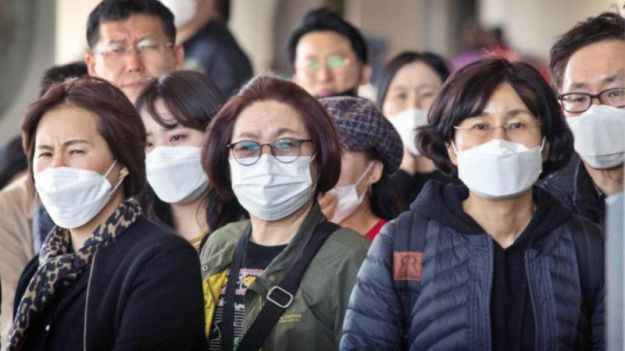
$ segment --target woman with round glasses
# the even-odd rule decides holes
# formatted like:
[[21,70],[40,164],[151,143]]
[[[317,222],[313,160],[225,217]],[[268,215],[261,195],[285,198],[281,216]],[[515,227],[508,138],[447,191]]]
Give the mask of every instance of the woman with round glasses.
[[251,219],[230,224],[214,232],[208,239],[201,253],[205,294],[207,329],[211,349],[256,349],[283,350],[332,350],[338,347],[345,308],[359,268],[368,248],[368,240],[357,233],[328,223],[316,202],[318,196],[333,188],[339,177],[341,166],[341,149],[336,127],[317,100],[293,83],[271,77],[260,77],[252,80],[222,108],[209,127],[203,150],[203,164],[213,187],[224,199],[235,197],[249,213]]
[[169,73],[150,83],[137,98],[136,106],[140,114],[147,132],[146,155],[146,173],[149,186],[142,197],[142,204],[149,218],[168,226],[199,250],[209,233],[226,224],[243,218],[242,210],[235,200],[221,202],[214,191],[207,191],[209,180],[201,166],[201,148],[206,128],[224,102],[222,95],[215,83],[206,75],[196,72],[183,70]]
[[346,316],[341,350],[440,349],[519,350],[604,349],[604,313],[603,242],[600,229],[589,221],[573,214],[551,195],[535,185],[538,178],[556,170],[567,162],[572,152],[572,136],[566,125],[554,93],[536,70],[526,63],[511,63],[501,58],[477,62],[465,67],[451,77],[432,106],[429,125],[421,129],[418,145],[442,170],[457,175],[463,185],[447,184],[431,181],[422,191],[409,210],[385,227],[374,242],[359,274]]

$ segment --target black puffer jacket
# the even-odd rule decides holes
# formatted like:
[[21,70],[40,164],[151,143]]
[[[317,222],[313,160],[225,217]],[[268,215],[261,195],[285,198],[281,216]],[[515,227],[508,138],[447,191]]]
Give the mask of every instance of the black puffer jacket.
[[[375,240],[361,269],[349,303],[340,346],[342,350],[397,350],[401,348],[413,350],[493,350],[493,333],[498,327],[495,320],[503,311],[492,311],[492,297],[501,286],[495,288],[494,241],[460,208],[465,188],[431,181],[424,189],[408,212],[386,226]],[[573,215],[544,190],[534,187],[534,197],[537,207],[535,216],[517,241],[528,240],[520,259],[530,302],[525,312],[533,322],[529,343],[534,350],[604,349],[604,311],[603,240],[599,228],[583,218]],[[421,252],[414,251],[414,244],[403,248],[401,243],[408,243],[418,235],[426,235]],[[409,275],[402,265],[402,258],[409,258],[409,262],[420,263]]]

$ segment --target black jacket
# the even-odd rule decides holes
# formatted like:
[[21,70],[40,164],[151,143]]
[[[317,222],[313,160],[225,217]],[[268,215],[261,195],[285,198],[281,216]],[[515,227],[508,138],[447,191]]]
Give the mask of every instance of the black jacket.
[[579,157],[574,157],[564,168],[546,178],[542,183],[541,186],[550,192],[560,200],[567,207],[571,209],[577,214],[586,218],[604,227],[605,217],[605,196],[598,190]]
[[[340,350],[500,350],[502,338],[515,323],[529,321],[533,328],[511,338],[503,340],[505,344],[529,345],[533,350],[605,350],[604,318],[603,240],[599,228],[588,220],[572,215],[547,193],[534,187],[537,210],[529,225],[517,240],[523,250],[521,273],[525,279],[525,287],[517,286],[522,293],[515,295],[497,277],[493,250],[494,242],[473,219],[461,210],[461,202],[466,192],[451,184],[445,185],[432,180],[422,191],[409,210],[385,226],[375,239],[360,270],[349,304],[343,327]],[[422,247],[412,247],[416,237],[424,237]],[[522,320],[509,321],[502,313]],[[524,308],[512,305],[524,300]],[[493,298],[494,293],[505,299]],[[525,299],[525,291],[529,291],[529,298]]]
[[[200,265],[197,253],[185,240],[160,228],[143,218],[140,218],[113,242],[99,248],[92,262],[74,283],[60,292],[32,324],[24,344],[25,350],[207,350],[204,332],[204,320]],[[26,266],[18,284],[15,301],[17,306],[38,266],[38,255]]]

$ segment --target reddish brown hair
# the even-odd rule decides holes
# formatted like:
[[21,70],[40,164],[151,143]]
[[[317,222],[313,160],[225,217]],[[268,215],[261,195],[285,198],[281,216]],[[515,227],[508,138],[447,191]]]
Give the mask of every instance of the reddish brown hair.
[[98,116],[98,131],[108,145],[114,159],[128,169],[129,173],[124,182],[124,193],[126,197],[137,195],[145,187],[145,175],[144,152],[146,140],[146,133],[142,122],[134,106],[120,90],[104,80],[93,77],[86,77],[72,81],[52,86],[42,97],[31,105],[22,123],[23,146],[27,156],[29,167],[29,174],[33,174],[32,166],[37,128],[44,114],[58,106],[65,104],[76,106],[92,112]]
[[341,167],[341,153],[340,140],[334,123],[317,100],[300,87],[291,82],[273,77],[262,76],[253,79],[242,88],[237,95],[230,98],[211,123],[206,134],[202,152],[202,163],[212,185],[225,200],[234,197],[231,187],[230,169],[228,161],[229,153],[227,146],[231,141],[235,122],[242,111],[256,102],[272,100],[289,105],[299,114],[313,144],[315,156],[314,161],[319,172],[319,176],[315,191],[315,195],[326,192],[334,187],[340,175]]

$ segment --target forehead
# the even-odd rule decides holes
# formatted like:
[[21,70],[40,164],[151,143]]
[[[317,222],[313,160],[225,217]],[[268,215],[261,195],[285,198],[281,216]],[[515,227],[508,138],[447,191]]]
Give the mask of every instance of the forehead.
[[301,37],[297,44],[296,51],[296,59],[303,59],[316,56],[322,57],[333,54],[349,55],[355,57],[355,54],[348,39],[342,35],[332,31],[316,31],[308,33]]
[[295,132],[302,136],[306,135],[306,130],[301,116],[294,108],[287,104],[272,100],[266,100],[253,103],[242,111],[237,118],[234,126],[233,135],[235,138],[243,134],[253,134],[261,136],[268,136],[277,135],[280,130],[287,129]]
[[128,40],[136,40],[147,37],[154,38],[166,38],[160,19],[156,15],[137,14],[122,20],[110,20],[101,22],[99,28],[99,42],[121,41]]
[[[154,107],[157,117],[161,120],[167,124],[173,124],[178,123],[174,116],[169,110],[164,103],[162,99],[157,99],[154,103]],[[147,131],[150,132],[156,130],[166,129],[160,125],[149,112],[147,106],[144,106],[139,112]]]
[[37,143],[42,142],[62,142],[69,139],[83,139],[95,143],[100,141],[104,141],[98,130],[98,121],[99,117],[93,112],[77,106],[62,104],[44,113],[37,127],[36,136]]
[[580,88],[589,90],[593,87],[597,86],[601,88],[602,84],[609,83],[610,78],[618,78],[621,82],[625,82],[625,40],[615,40],[605,40],[585,46],[575,52],[568,61],[564,71],[562,85],[562,91],[567,92],[571,90]]
[[511,110],[529,110],[519,95],[509,83],[503,82],[497,86],[487,101],[482,113],[488,115],[508,112]]
[[426,64],[420,61],[417,61],[406,64],[397,71],[390,84],[390,88],[402,86],[415,87],[413,86],[428,85],[441,87],[443,83],[436,72]]

